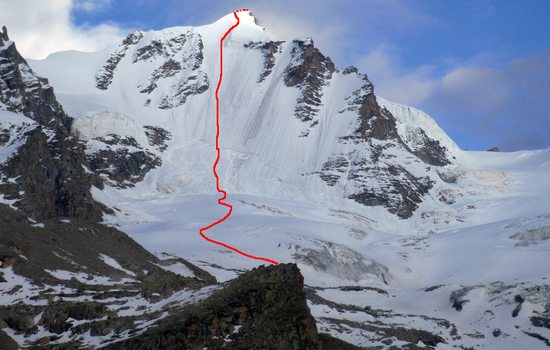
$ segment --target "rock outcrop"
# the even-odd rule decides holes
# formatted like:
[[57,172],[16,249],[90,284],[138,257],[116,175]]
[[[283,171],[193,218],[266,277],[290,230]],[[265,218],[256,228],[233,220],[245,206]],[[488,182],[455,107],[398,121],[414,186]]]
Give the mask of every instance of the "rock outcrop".
[[[212,349],[303,350],[312,350],[333,349],[336,342],[329,336],[319,337],[314,320],[309,311],[303,288],[303,278],[295,264],[282,264],[277,266],[261,267],[246,273],[232,281],[221,290],[206,299],[200,304],[189,308],[160,322],[159,326],[151,329],[132,339],[107,346],[106,349],[133,349],[137,350],[154,349]],[[325,342],[331,346],[324,347]]]
[[126,52],[133,46],[139,43],[139,42],[143,37],[143,32],[137,31],[130,34],[123,40],[121,44],[117,49],[113,51],[101,69],[96,75],[96,87],[101,90],[107,90],[112,83],[114,73],[120,62],[125,56]]
[[293,41],[292,56],[292,60],[285,73],[284,80],[285,84],[290,87],[295,86],[300,88],[302,95],[297,101],[295,112],[297,118],[314,126],[318,123],[317,114],[322,103],[323,89],[329,82],[336,68],[333,62],[327,57],[322,54],[314,45],[311,38],[306,40],[297,40]]
[[264,81],[271,73],[276,63],[276,55],[281,53],[281,47],[284,42],[280,41],[271,41],[267,42],[256,42],[245,44],[245,48],[258,49],[261,51],[264,56],[264,65],[263,70],[260,75],[257,82],[260,83]]
[[[205,71],[200,69],[203,62],[203,44],[201,36],[192,29],[167,39],[163,37],[152,37],[139,31],[129,34],[117,48],[113,50],[110,56],[96,75],[96,88],[103,90],[107,90],[112,86],[113,79],[120,64],[123,60],[127,60],[133,64],[150,64],[159,60],[161,61],[146,79],[137,86],[138,92],[146,96],[144,105],[164,109],[170,109],[184,105],[189,96],[201,94],[208,90],[210,82]],[[162,96],[150,96],[158,88],[164,90]]]
[[[115,134],[93,139],[93,145],[100,149],[92,150],[88,148],[87,157],[90,165],[90,169],[95,173],[100,175],[104,182],[111,186],[123,188],[132,186],[143,179],[148,172],[154,168],[159,166],[163,163],[159,157],[141,145],[133,137],[121,137]],[[165,146],[160,143],[160,147]]]
[[43,78],[37,77],[17,50],[15,43],[9,40],[5,26],[0,39],[0,102],[5,110],[23,114],[36,121],[43,126],[55,130],[63,129],[67,130],[70,126],[71,120],[64,112],[61,106],[57,101],[52,87],[48,84],[48,80]]
[[25,129],[19,135],[17,129],[3,129],[12,131],[5,134],[5,138],[19,138],[24,141],[17,151],[4,164],[0,164],[0,191],[6,199],[15,201],[14,205],[35,220],[60,216],[94,220],[100,220],[102,213],[102,206],[93,200],[90,191],[93,176],[86,172],[87,163],[82,146],[69,133],[72,119],[66,115],[61,106],[57,101],[53,90],[46,79],[37,77],[16,49],[15,43],[8,41],[7,31],[3,30],[0,48],[0,109],[23,115],[35,121],[37,125],[33,130]]

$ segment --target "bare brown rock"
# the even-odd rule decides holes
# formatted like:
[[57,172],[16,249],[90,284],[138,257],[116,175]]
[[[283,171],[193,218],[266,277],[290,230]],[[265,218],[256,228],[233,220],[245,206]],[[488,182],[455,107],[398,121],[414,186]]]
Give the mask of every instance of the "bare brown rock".
[[13,266],[16,261],[16,257],[12,256],[3,256],[2,259],[2,268],[8,268],[12,266]]

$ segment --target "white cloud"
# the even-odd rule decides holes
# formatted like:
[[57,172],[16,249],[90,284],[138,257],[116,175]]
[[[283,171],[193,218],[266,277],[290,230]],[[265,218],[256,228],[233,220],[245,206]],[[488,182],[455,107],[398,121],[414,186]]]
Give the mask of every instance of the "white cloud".
[[75,10],[79,10],[87,12],[95,12],[106,9],[110,6],[112,1],[110,0],[77,0],[74,4],[74,8]]
[[297,14],[285,13],[278,12],[271,10],[260,10],[258,13],[259,20],[258,24],[264,27],[279,40],[290,40],[308,37],[312,37],[317,47],[326,54],[330,55],[336,53],[341,49],[342,39],[346,35],[349,30],[349,24],[334,21],[321,23],[303,17]]
[[[124,34],[123,30],[115,25],[105,24],[95,26],[77,27],[71,21],[71,11],[76,3],[72,0],[42,0],[38,1],[32,0],[0,0],[0,11],[2,24],[7,26],[11,40],[15,41],[18,49],[25,58],[44,58],[51,53],[64,50],[94,51],[109,45],[119,42]],[[109,4],[105,1],[79,1],[80,6],[85,6],[81,9],[96,10]]]
[[485,149],[497,145],[506,150],[532,149],[550,147],[547,133],[550,128],[550,107],[547,101],[547,91],[550,91],[550,51],[527,56],[500,67],[493,67],[490,59],[493,55],[479,55],[467,63],[455,64],[445,72],[440,72],[434,67],[428,66],[406,69],[401,62],[399,51],[386,46],[381,46],[357,62],[358,67],[369,75],[369,79],[374,83],[376,93],[385,98],[404,104],[423,109],[432,115],[443,128],[453,131],[463,139],[458,141],[475,144],[478,149]]
[[504,106],[509,99],[513,97],[513,92],[512,90],[514,83],[510,76],[506,74],[506,70],[500,69],[490,68],[482,66],[463,66],[455,68],[441,78],[439,83],[441,87],[440,92],[444,91],[447,95],[454,96],[455,101],[466,106],[472,110],[476,110],[480,112],[494,112],[498,110],[500,106]]
[[400,62],[398,53],[390,48],[386,47],[379,47],[363,58],[359,60],[357,64],[361,71],[366,72],[375,86],[375,91],[382,96],[391,100],[407,105],[416,106],[423,102],[431,96],[436,86],[436,82],[433,77],[433,73],[434,67],[424,66],[408,71],[404,71]]

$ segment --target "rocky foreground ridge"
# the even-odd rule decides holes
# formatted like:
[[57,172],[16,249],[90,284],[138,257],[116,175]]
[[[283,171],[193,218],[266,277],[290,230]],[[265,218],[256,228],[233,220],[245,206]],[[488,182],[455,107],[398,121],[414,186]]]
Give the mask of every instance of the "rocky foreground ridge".
[[0,39],[0,109],[26,116],[28,121],[21,124],[2,122],[0,147],[7,151],[11,147],[17,149],[17,154],[9,154],[7,160],[0,165],[0,192],[6,200],[15,201],[13,205],[35,220],[57,217],[73,217],[82,219],[101,220],[102,206],[93,200],[90,190],[94,175],[87,170],[88,164],[84,155],[84,149],[77,139],[70,135],[71,119],[64,112],[47,80],[36,76],[19,53],[14,43],[9,40],[6,27],[3,27]]

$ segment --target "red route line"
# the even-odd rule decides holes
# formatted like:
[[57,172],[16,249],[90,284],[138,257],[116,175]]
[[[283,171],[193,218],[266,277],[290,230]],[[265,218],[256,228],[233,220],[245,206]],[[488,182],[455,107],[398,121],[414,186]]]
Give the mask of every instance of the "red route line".
[[206,236],[204,232],[212,228],[225,221],[231,214],[233,210],[233,206],[230,204],[223,201],[227,198],[227,192],[221,189],[219,183],[219,177],[217,173],[217,166],[220,160],[221,156],[219,144],[220,127],[219,96],[219,92],[223,77],[223,42],[231,32],[234,29],[240,24],[240,20],[237,14],[239,12],[248,11],[248,9],[242,9],[236,11],[233,13],[237,21],[231,28],[230,27],[220,40],[220,71],[219,78],[215,93],[216,107],[216,133],[215,146],[217,153],[217,157],[212,168],[214,176],[216,180],[216,190],[223,195],[217,200],[218,204],[229,209],[227,213],[220,219],[200,229],[200,236],[209,242],[224,247],[248,258],[268,262],[275,265],[279,264],[277,261],[249,254],[242,251],[234,247],[219,241],[214,240]]

